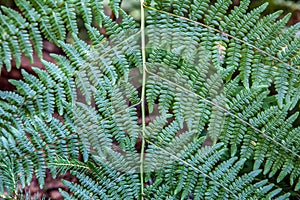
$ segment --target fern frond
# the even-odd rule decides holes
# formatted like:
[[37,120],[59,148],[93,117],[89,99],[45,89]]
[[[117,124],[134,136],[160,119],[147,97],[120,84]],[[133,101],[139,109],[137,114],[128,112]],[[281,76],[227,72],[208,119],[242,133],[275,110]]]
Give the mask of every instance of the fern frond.
[[[23,80],[9,80],[17,89],[13,92],[0,91],[0,199],[6,192],[9,197],[17,195],[19,188],[24,188],[32,182],[33,173],[37,176],[41,189],[44,185],[47,169],[55,177],[68,171],[77,178],[78,182],[62,181],[71,192],[60,190],[65,199],[272,199],[286,199],[299,196],[300,182],[298,108],[300,92],[299,71],[299,37],[295,36],[299,29],[299,24],[285,29],[290,14],[278,20],[281,11],[261,17],[268,4],[262,5],[252,10],[248,9],[250,1],[245,0],[234,6],[230,0],[219,0],[211,2],[204,0],[185,1],[175,0],[148,0],[141,3],[142,16],[148,12],[141,24],[141,30],[132,16],[122,10],[122,0],[101,1],[93,0],[67,1],[49,1],[15,0],[19,12],[2,6],[0,13],[0,67],[5,66],[8,72],[12,69],[11,61],[15,62],[18,68],[21,64],[23,54],[32,61],[36,50],[45,69],[33,68],[34,74],[21,70]],[[57,64],[41,59],[42,38],[49,40],[62,49],[64,55],[52,55]],[[83,29],[87,30],[88,38],[83,39],[78,33]],[[77,24],[77,18],[82,18],[84,28]],[[141,84],[139,78],[138,69],[142,74]]]
[[35,46],[39,56],[41,56],[42,45],[41,38],[39,31],[37,31],[37,24],[29,24],[26,19],[22,17],[19,13],[11,9],[2,6],[1,8],[4,14],[0,12],[1,29],[0,29],[2,45],[1,44],[0,53],[3,58],[3,63],[0,63],[0,69],[4,63],[6,67],[7,71],[11,71],[11,63],[13,56],[16,62],[16,67],[19,68],[21,63],[20,64],[21,58],[21,53],[24,53],[27,58],[32,62],[33,60],[33,47],[29,40],[32,40],[34,45]]
[[192,20],[196,21],[203,18],[203,15],[207,9],[209,5],[209,1],[207,0],[195,0],[195,3],[191,5],[191,10],[189,14],[189,16]]
[[[69,167],[72,168],[71,173],[78,177],[79,183],[72,183],[68,181],[64,180],[63,181],[73,193],[73,196],[77,198],[92,198],[99,199],[97,198],[105,199],[109,199],[117,197],[123,199],[137,199],[138,195],[139,182],[137,174],[131,174],[131,173],[120,175],[120,173],[107,166],[99,164],[101,166],[97,166],[92,164],[86,165],[85,169],[87,168],[89,169],[83,171],[81,166],[76,167],[77,163],[75,166],[71,164]],[[69,194],[64,193],[65,198],[72,198]],[[83,162],[81,165],[84,166]]]
[[204,19],[205,24],[209,25],[213,25],[218,26],[220,21],[222,21],[222,17],[226,12],[230,5],[231,1],[227,1],[217,0],[214,5],[210,5],[210,7],[207,12],[208,12]]

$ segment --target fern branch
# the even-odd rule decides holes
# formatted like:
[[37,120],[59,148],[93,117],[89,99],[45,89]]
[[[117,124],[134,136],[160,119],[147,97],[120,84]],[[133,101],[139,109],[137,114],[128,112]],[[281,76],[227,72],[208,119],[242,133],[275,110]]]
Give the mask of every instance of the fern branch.
[[199,25],[213,31],[234,39],[235,40],[245,44],[248,46],[253,47],[251,48],[255,49],[263,54],[267,55],[268,57],[272,58],[277,61],[281,63],[298,73],[300,73],[300,70],[295,67],[297,66],[293,66],[277,57],[272,55],[266,51],[242,39],[240,39],[234,36],[229,34],[230,33],[223,32],[218,29],[214,28],[210,26],[193,20],[185,17],[181,16],[168,12],[161,10],[156,9],[152,7],[145,5],[145,8],[161,13],[178,18],[182,19],[183,20],[191,22]]
[[207,175],[206,172],[203,171],[199,168],[195,166],[184,160],[176,155],[157,145],[153,142],[146,139],[147,142],[152,145],[156,148],[165,153],[173,158],[174,158],[178,161],[189,167],[190,167],[197,172],[201,173],[202,174],[206,177],[208,178],[218,185],[219,185],[234,196],[236,199],[240,199],[239,197],[230,190],[231,189],[227,187],[218,181],[210,175]]
[[250,123],[241,118],[237,115],[233,113],[229,110],[200,95],[180,85],[173,82],[154,73],[146,69],[146,72],[152,75],[160,78],[160,79],[165,81],[171,84],[172,85],[176,86],[176,87],[188,92],[198,97],[207,103],[210,104],[232,116],[237,119],[241,122],[252,128],[254,130],[260,133],[261,135],[270,140],[287,151],[291,153],[298,158],[300,158],[300,154],[299,156],[296,152],[280,143],[281,142],[276,141],[276,139],[271,137],[266,130],[266,132],[265,132],[257,128]]

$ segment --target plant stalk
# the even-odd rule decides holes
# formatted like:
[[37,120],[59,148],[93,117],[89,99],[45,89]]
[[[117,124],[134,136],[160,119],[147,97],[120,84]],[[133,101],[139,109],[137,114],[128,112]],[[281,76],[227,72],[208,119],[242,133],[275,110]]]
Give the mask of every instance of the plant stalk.
[[145,38],[145,15],[144,4],[144,0],[141,0],[141,41],[142,61],[142,74],[143,72],[142,79],[142,89],[141,100],[142,120],[142,143],[140,157],[140,174],[141,194],[141,199],[143,200],[144,198],[144,159],[145,143],[145,139],[144,137],[146,125],[145,114],[145,96],[146,76],[146,58],[145,45],[146,47]]

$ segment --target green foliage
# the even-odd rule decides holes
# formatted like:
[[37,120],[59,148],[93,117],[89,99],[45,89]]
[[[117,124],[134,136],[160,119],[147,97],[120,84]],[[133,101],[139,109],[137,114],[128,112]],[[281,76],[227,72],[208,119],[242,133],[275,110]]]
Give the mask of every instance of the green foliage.
[[[300,130],[298,125],[300,88],[299,69],[300,38],[295,36],[299,29],[299,24],[285,28],[290,14],[278,20],[281,12],[260,16],[267,6],[266,3],[248,12],[249,1],[245,0],[231,9],[231,0],[208,1],[204,0],[184,1],[147,0],[143,5],[142,12],[147,12],[146,30],[121,8],[122,0],[112,0],[106,5],[101,1],[94,0],[68,1],[40,1],[16,0],[19,11],[1,6],[0,19],[1,26],[0,65],[10,71],[12,58],[19,69],[21,62],[21,54],[33,61],[33,51],[37,52],[46,70],[34,68],[34,75],[22,70],[23,80],[9,80],[16,88],[14,92],[0,91],[0,198],[18,197],[21,189],[30,184],[34,174],[43,188],[47,169],[55,177],[68,171],[77,178],[77,182],[62,181],[71,192],[59,190],[65,199],[277,199],[300,198]],[[51,55],[57,63],[47,62],[41,58],[42,38],[46,38],[61,48],[65,55]],[[82,39],[79,34],[78,17],[82,18],[89,40]],[[109,6],[114,16],[105,14]],[[147,46],[143,45],[147,35]]]

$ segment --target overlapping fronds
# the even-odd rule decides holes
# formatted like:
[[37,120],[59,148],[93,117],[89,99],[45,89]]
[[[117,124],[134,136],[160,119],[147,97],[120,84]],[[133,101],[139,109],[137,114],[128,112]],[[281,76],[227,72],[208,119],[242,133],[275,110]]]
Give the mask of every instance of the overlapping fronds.
[[[24,54],[33,63],[33,52],[35,51],[41,59],[42,55],[43,37],[59,46],[58,41],[65,41],[68,33],[78,34],[79,27],[77,21],[80,16],[87,25],[91,25],[93,21],[97,22],[100,25],[106,24],[107,18],[104,13],[104,6],[102,1],[94,0],[70,1],[55,1],[55,2],[27,0],[16,0],[15,2],[18,7],[20,12],[1,6],[0,17],[1,25],[0,30],[1,40],[0,55],[1,53],[0,70],[4,65],[9,72],[11,69],[11,63],[13,59],[18,69],[21,64],[21,55]],[[133,20],[129,20],[133,23],[128,23],[128,20],[126,20],[127,14],[119,10],[119,1],[111,1],[109,4],[116,16],[120,16],[119,12],[121,12],[124,19],[124,28],[127,24],[126,30],[130,25],[134,24]],[[113,27],[110,23],[109,27]]]
[[[164,6],[157,1],[145,4],[149,11],[149,42],[152,53],[149,57],[149,63],[147,69],[149,73],[147,98],[151,110],[155,101],[163,114],[166,110],[171,111],[177,120],[186,123],[188,129],[191,123],[203,125],[199,128],[214,140],[219,139],[230,146],[232,156],[239,154],[243,157],[255,160],[253,170],[261,168],[269,177],[273,177],[276,173],[281,173],[278,182],[289,176],[291,185],[298,191],[299,179],[299,149],[294,142],[299,135],[293,124],[298,117],[297,113],[291,116],[288,111],[293,109],[299,101],[298,94],[291,84],[298,88],[299,82],[299,73],[298,64],[292,60],[298,60],[299,54],[299,42],[295,30],[299,30],[299,23],[287,29],[284,28],[290,16],[288,15],[276,22],[281,13],[280,12],[261,17],[261,13],[267,8],[266,3],[248,13],[246,12],[250,1],[241,1],[240,5],[228,10],[230,2],[217,1],[209,5],[203,1],[195,1],[191,7],[175,1],[169,5]],[[205,52],[206,59],[212,60],[213,67],[206,67],[202,64],[200,68],[203,72],[196,74],[195,66],[199,65],[199,60],[206,60],[201,57],[195,58],[201,50]],[[191,15],[187,17],[188,11],[193,10],[193,6],[206,7],[198,16],[192,11]],[[269,94],[270,87],[275,87],[276,93]],[[191,118],[185,117],[186,110]],[[178,42],[182,48],[178,52]],[[197,34],[192,34],[193,30],[197,30]],[[284,138],[291,139],[288,143]],[[184,93],[179,91],[184,89]],[[189,39],[189,43],[185,42]],[[282,43],[278,43],[282,39]]]
[[[281,199],[285,199],[289,197],[289,194],[278,195],[281,190],[277,190],[274,184],[270,184],[267,180],[256,181],[255,178],[260,174],[262,170],[255,170],[248,173],[241,174],[240,171],[244,166],[246,159],[238,159],[236,156],[222,162],[220,160],[226,151],[225,150],[220,143],[212,147],[199,147],[199,140],[194,140],[189,148],[186,148],[184,153],[180,157],[186,161],[184,163],[175,159],[173,163],[160,170],[148,177],[151,182],[147,188],[146,186],[146,194],[151,198],[158,199],[162,199],[166,198],[171,199],[252,199],[268,199],[268,197],[272,197]],[[156,147],[151,145],[150,150],[155,151]]]
[[[46,70],[33,68],[35,75],[22,70],[23,80],[9,80],[16,88],[14,92],[0,91],[0,196],[15,197],[20,190],[31,183],[33,175],[37,176],[41,189],[48,169],[53,177],[68,171],[77,178],[77,182],[63,181],[70,192],[59,190],[65,199],[283,199],[300,197],[300,139],[298,122],[300,88],[299,67],[300,42],[296,34],[299,30],[299,24],[285,28],[290,15],[278,19],[281,12],[261,16],[268,4],[261,5],[249,12],[248,8],[250,1],[244,0],[236,7],[228,0],[209,1],[205,0],[148,0],[141,4],[142,17],[147,11],[147,17],[141,20],[142,27],[120,7],[123,1],[112,0],[106,5],[101,1],[92,0],[70,1],[41,1],[15,0],[20,12],[2,6],[0,14],[0,64],[10,71],[12,58],[19,67],[22,54],[31,59],[35,50],[41,57],[42,37],[50,40],[63,49],[64,55],[51,55],[57,63],[41,60]],[[77,17],[81,17],[89,39],[80,38]],[[104,12],[109,6],[113,14],[109,16]]]
[[[227,9],[231,1],[217,1],[208,6],[205,1],[194,1],[195,5],[191,5],[191,16],[196,16],[193,11],[193,7],[198,6],[200,7],[205,6],[202,11],[203,15],[197,14],[197,18],[193,17],[186,17],[186,13],[190,9],[181,7],[185,12],[177,12],[178,5],[175,1],[169,5],[162,8],[158,1],[154,1],[154,8],[149,7],[149,37],[152,38],[153,45],[150,41],[151,46],[167,44],[175,48],[174,44],[178,44],[187,48],[191,53],[195,50],[188,48],[189,43],[184,41],[188,39],[196,44],[200,44],[198,47],[211,52],[212,60],[219,70],[227,69],[231,72],[227,74],[226,81],[231,80],[234,73],[238,73],[240,80],[246,88],[256,85],[263,85],[270,86],[274,82],[276,90],[278,94],[276,98],[280,107],[290,104],[290,109],[294,108],[295,103],[291,103],[299,100],[299,96],[287,86],[294,84],[297,88],[300,82],[294,79],[295,74],[299,75],[299,37],[296,37],[296,33],[299,29],[299,23],[287,29],[284,28],[290,16],[289,14],[276,22],[281,13],[280,11],[263,17],[260,15],[266,8],[268,4],[264,4],[250,12],[245,14],[250,1],[241,1],[241,5],[235,7],[231,10]],[[171,7],[175,7],[172,12],[169,11]],[[179,40],[175,36],[182,36]],[[203,23],[198,20],[204,19]],[[296,82],[291,83],[291,79]],[[229,15],[225,15],[228,11]]]

